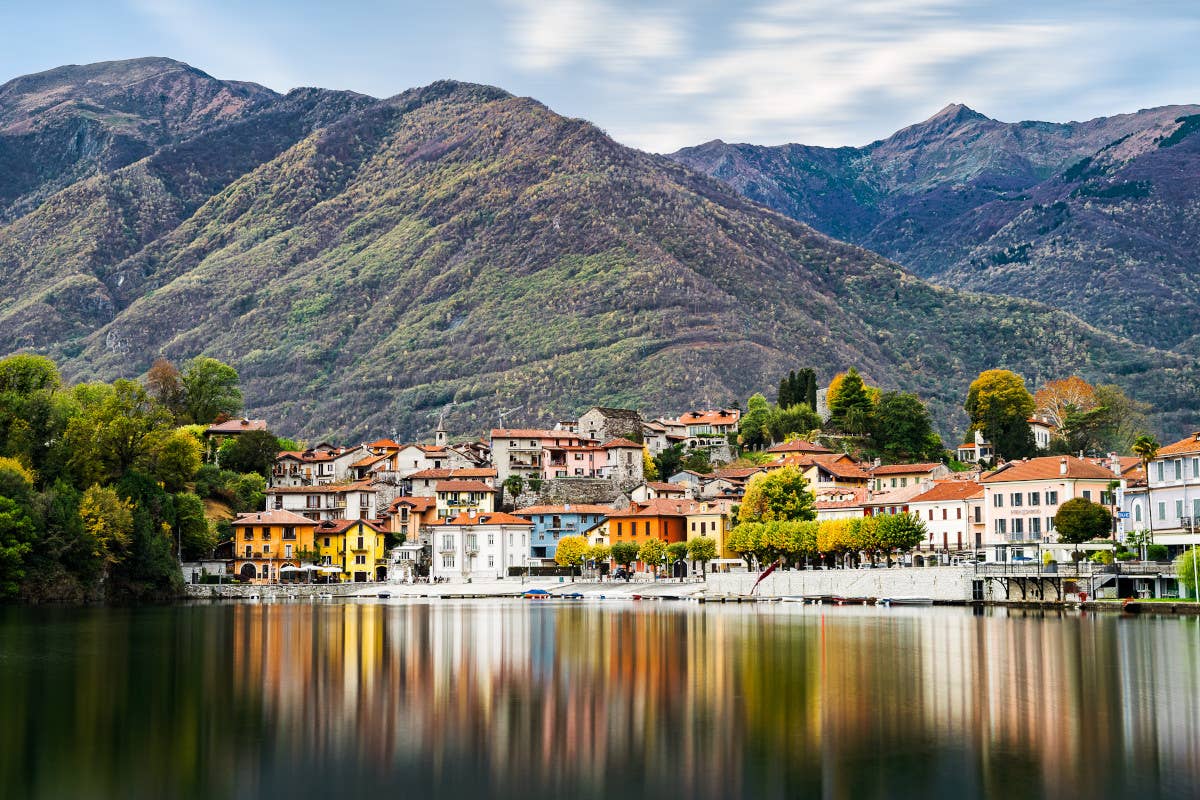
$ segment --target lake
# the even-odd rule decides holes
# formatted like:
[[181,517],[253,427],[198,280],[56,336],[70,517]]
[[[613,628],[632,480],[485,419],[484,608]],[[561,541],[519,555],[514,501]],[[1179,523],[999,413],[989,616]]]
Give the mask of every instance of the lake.
[[952,608],[892,609],[650,602],[376,601],[203,604],[131,609],[0,608],[0,796],[7,798],[104,798],[415,797],[747,797],[1020,797],[1147,798],[1195,796],[1200,770],[1200,620]]

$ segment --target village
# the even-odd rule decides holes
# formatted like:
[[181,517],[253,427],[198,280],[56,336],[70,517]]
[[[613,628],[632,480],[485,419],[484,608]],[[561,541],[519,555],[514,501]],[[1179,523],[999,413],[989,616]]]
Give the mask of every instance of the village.
[[[1200,504],[1200,433],[1159,448],[1150,455],[1046,455],[996,462],[991,444],[978,433],[954,452],[956,471],[941,461],[886,464],[863,460],[797,436],[734,459],[742,411],[734,408],[689,410],[676,416],[646,419],[635,409],[596,407],[550,428],[497,428],[478,440],[453,441],[441,420],[430,442],[404,443],[385,438],[349,447],[325,442],[276,455],[263,508],[232,520],[233,539],[218,547],[215,560],[183,565],[190,582],[214,575],[246,584],[309,583],[464,583],[583,572],[599,580],[699,579],[718,573],[757,571],[768,566],[760,552],[737,540],[738,510],[751,483],[787,467],[800,472],[812,494],[816,524],[904,515],[922,530],[920,542],[886,556],[886,566],[965,566],[981,574],[1038,576],[1054,576],[1063,565],[1084,563],[1112,576],[1088,587],[1110,597],[1173,597],[1180,592],[1168,562],[1196,543]],[[1062,505],[1077,498],[1105,507],[1112,518],[1111,533],[1083,544],[1060,543],[1054,520]],[[669,449],[699,456],[709,470],[680,468],[668,475],[654,475],[657,458]],[[838,558],[815,554],[794,565],[809,569],[885,566],[855,554]],[[234,419],[211,425],[206,434],[218,440],[268,428],[266,420]],[[1047,418],[1029,417],[1030,435],[1042,450],[1056,431]],[[1123,579],[1105,566],[1126,561]]]

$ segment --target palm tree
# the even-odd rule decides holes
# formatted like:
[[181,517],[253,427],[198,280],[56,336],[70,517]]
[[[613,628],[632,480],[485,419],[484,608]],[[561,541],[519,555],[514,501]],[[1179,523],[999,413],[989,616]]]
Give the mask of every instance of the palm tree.
[[1151,492],[1149,462],[1156,457],[1160,446],[1159,442],[1151,435],[1147,434],[1137,436],[1130,450],[1141,459],[1146,482],[1147,510],[1147,516],[1150,534],[1148,543],[1153,543],[1153,508]]

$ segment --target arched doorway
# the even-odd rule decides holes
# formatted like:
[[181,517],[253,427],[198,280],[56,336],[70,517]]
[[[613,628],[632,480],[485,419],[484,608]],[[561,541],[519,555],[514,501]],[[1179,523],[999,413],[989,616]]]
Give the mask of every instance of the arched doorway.
[[376,571],[376,576],[375,580],[381,582],[385,581],[387,578],[387,570],[386,566],[377,566]]
[[244,581],[253,581],[257,576],[256,570],[253,564],[248,563],[243,565],[239,573],[240,579]]

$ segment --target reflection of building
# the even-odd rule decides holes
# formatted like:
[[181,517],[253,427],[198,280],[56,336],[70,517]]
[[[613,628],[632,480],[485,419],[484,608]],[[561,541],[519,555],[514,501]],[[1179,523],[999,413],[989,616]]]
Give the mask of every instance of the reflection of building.
[[233,573],[243,581],[265,582],[279,579],[279,570],[285,566],[297,568],[302,566],[301,553],[313,551],[315,522],[285,509],[243,514],[233,522]]

